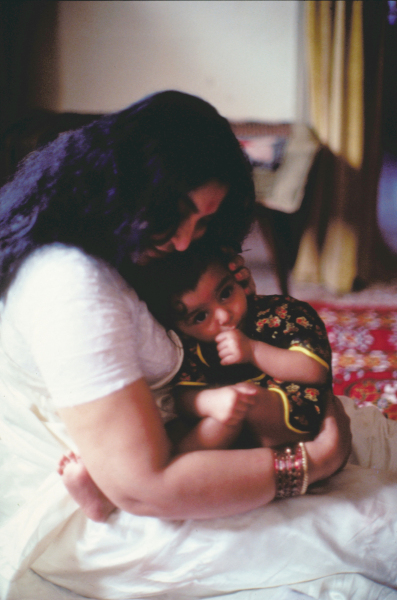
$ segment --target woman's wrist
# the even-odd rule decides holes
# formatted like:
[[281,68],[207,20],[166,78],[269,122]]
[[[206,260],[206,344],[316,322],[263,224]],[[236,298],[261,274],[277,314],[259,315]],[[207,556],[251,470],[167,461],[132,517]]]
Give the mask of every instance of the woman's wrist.
[[276,485],[275,498],[288,498],[306,494],[309,483],[309,465],[308,458],[304,442],[300,442],[293,447],[287,447],[273,452],[274,459],[275,481]]
[[326,479],[334,474],[342,465],[342,461],[339,453],[335,447],[330,444],[325,444],[322,439],[320,444],[317,439],[306,443],[306,447],[308,463],[309,479],[309,484]]
[[[276,488],[275,498],[292,497],[306,493],[307,487],[311,484],[328,478],[343,467],[349,454],[349,444],[341,443],[338,429],[332,421],[325,425],[320,433],[314,440],[303,443],[299,442],[296,446],[288,447],[273,451]],[[345,435],[348,442],[350,435]]]
[[310,483],[328,478],[343,467],[347,461],[351,451],[351,442],[352,438],[350,428],[350,419],[346,414],[339,399],[329,391],[326,407],[326,413],[319,433],[315,439],[306,443],[306,448],[308,456],[309,468],[309,479]]

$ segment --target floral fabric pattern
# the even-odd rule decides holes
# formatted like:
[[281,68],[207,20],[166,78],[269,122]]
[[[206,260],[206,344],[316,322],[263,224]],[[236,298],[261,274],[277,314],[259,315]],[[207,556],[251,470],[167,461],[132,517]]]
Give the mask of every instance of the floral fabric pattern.
[[287,296],[253,296],[248,299],[248,310],[243,330],[248,337],[284,349],[302,350],[329,367],[327,382],[324,386],[315,387],[294,382],[277,381],[250,364],[239,364],[227,366],[221,366],[215,344],[202,343],[186,336],[182,338],[185,356],[181,369],[174,380],[174,385],[201,386],[216,386],[231,385],[243,381],[249,381],[278,392],[284,401],[287,427],[300,432],[316,434],[322,421],[325,405],[325,391],[331,389],[332,376],[331,371],[331,349],[324,324],[314,309],[308,304]]

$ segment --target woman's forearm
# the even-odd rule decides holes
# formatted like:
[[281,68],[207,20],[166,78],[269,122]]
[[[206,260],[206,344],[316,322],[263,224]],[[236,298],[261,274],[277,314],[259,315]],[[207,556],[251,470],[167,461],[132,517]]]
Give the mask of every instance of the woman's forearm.
[[275,483],[272,450],[259,448],[251,450],[213,450],[192,452],[175,457],[164,469],[145,480],[145,493],[140,494],[139,500],[125,496],[111,499],[119,508],[135,514],[173,519],[202,519],[228,516],[245,512],[266,504],[275,497]]
[[274,496],[274,478],[272,452],[267,449],[241,450],[213,450],[192,452],[174,456],[157,409],[146,382],[142,379],[97,401],[60,410],[61,415],[79,450],[83,462],[96,485],[115,506],[132,513],[167,518],[205,518],[235,514],[268,503]]
[[[214,450],[191,452],[175,457],[162,469],[145,482],[145,495],[141,495],[139,501],[125,497],[114,502],[120,508],[135,514],[174,519],[183,519],[190,518],[201,519],[231,516],[263,506],[274,499],[276,490],[273,451],[269,448],[257,448],[245,450]],[[349,454],[351,438],[348,419],[333,401],[328,404],[326,417],[319,435],[315,440],[306,443],[308,466],[309,484],[329,477],[344,464]]]
[[235,425],[226,425],[211,417],[204,417],[183,436],[175,445],[175,452],[179,454],[189,452],[200,450],[208,450],[225,449],[230,448],[240,433],[242,426],[242,422]]
[[[148,385],[141,379],[110,395],[92,402],[60,410],[61,415],[80,452],[83,462],[95,483],[110,501],[119,508],[135,514],[175,519],[222,517],[244,512],[266,504],[275,497],[275,476],[272,450],[265,448],[242,450],[216,450],[200,451],[174,456]],[[334,403],[328,403],[327,412],[322,430],[315,440],[307,444],[310,483],[329,476],[343,464],[347,457],[350,436],[346,414]]]

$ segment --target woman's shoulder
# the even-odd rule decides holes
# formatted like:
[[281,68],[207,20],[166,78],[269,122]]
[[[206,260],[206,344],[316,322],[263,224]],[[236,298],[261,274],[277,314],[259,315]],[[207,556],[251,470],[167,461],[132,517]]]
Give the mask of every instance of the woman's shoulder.
[[15,279],[13,287],[18,288],[32,288],[54,294],[59,293],[66,294],[80,292],[84,289],[89,290],[90,288],[98,290],[105,288],[113,288],[118,291],[133,292],[117,272],[103,261],[87,254],[82,249],[55,243],[37,249],[29,255],[21,265]]
[[41,317],[47,312],[63,312],[68,315],[71,311],[84,311],[128,313],[138,311],[139,300],[135,292],[130,288],[115,270],[102,261],[86,254],[80,249],[59,244],[52,244],[35,250],[21,265],[5,297],[5,309],[16,318],[24,320],[26,315]]
[[56,279],[60,279],[66,276],[71,276],[76,277],[81,274],[88,272],[99,272],[104,271],[105,265],[79,248],[58,243],[48,244],[35,250],[22,262],[16,279],[21,279],[46,277],[52,277]]

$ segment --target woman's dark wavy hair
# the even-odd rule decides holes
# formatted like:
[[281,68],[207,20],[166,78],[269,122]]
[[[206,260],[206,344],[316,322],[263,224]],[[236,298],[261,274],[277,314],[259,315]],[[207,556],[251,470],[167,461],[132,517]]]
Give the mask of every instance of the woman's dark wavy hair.
[[152,234],[163,234],[169,239],[179,226],[181,204],[189,192],[212,180],[227,184],[229,192],[207,229],[206,238],[238,250],[251,224],[254,201],[254,192],[250,166],[227,121],[208,103],[194,96],[174,91],[166,91],[150,96],[122,111],[107,115],[80,129],[63,133],[54,141],[29,155],[20,165],[15,175],[0,191],[0,293],[4,290],[23,259],[36,248],[54,242],[75,246],[110,263],[132,284],[131,253],[150,247]]

